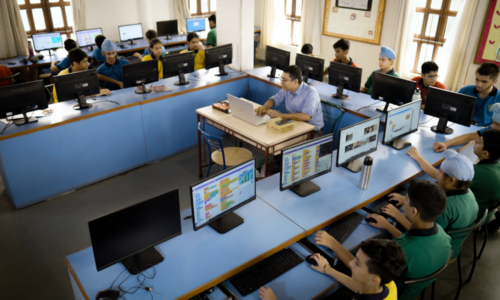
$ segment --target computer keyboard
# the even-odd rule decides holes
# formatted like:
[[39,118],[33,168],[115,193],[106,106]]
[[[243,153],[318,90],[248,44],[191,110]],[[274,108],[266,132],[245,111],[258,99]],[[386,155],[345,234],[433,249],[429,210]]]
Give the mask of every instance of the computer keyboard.
[[[386,195],[381,198],[370,208],[365,207],[363,208],[362,209],[371,214],[374,213],[379,214],[385,217],[386,218],[390,217],[384,213],[383,213],[379,210],[389,204],[389,195]],[[402,195],[406,195],[406,189],[400,187],[393,192],[389,193],[391,194],[394,193],[398,193]]]
[[255,291],[290,270],[304,261],[304,259],[302,258],[291,249],[287,248],[276,253],[240,274],[229,280],[242,296],[245,296]]
[[364,216],[355,212],[334,223],[326,230],[327,233],[336,239],[339,243],[343,243],[364,219]]
[[312,242],[307,238],[304,238],[297,243],[299,243],[303,245],[304,247],[314,254],[318,253],[326,259],[330,265],[330,266],[334,266],[335,262],[335,261],[331,256],[327,254],[314,243]]
[[204,294],[201,294],[197,295],[189,299],[190,300],[211,300]]

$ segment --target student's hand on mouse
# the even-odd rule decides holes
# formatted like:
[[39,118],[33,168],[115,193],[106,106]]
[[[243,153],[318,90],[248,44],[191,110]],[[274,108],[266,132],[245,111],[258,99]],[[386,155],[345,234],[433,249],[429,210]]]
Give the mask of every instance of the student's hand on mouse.
[[333,248],[332,244],[335,242],[335,238],[333,237],[325,231],[318,231],[315,236],[315,242],[316,244],[325,246],[331,249]]
[[398,205],[404,205],[405,197],[403,195],[396,193],[392,193],[388,195],[390,201],[394,200],[398,202]]
[[396,207],[391,204],[389,204],[382,208],[381,207],[381,212],[382,212],[394,218],[395,220],[396,216],[397,216],[401,214],[401,213]]
[[448,148],[446,144],[444,143],[438,142],[434,142],[432,148],[433,146],[433,150],[437,152],[442,152],[446,150]]
[[265,300],[277,300],[277,299],[274,293],[271,288],[267,287],[261,287],[259,290],[259,295],[260,299]]
[[272,118],[276,118],[280,116],[282,114],[278,111],[274,110],[269,110],[267,113],[267,115],[271,117]]
[[317,253],[315,254],[314,254],[310,257],[312,258],[317,262],[317,266],[311,265],[311,268],[319,272],[324,273],[325,267],[325,265],[329,265],[328,261],[324,257]]
[[108,89],[101,89],[99,94],[97,96],[111,95],[113,93]]
[[260,106],[255,109],[256,114],[260,116],[266,113],[266,109],[262,106]]
[[411,147],[407,152],[408,155],[415,160],[417,160],[421,158],[421,156],[416,147]]
[[386,226],[391,226],[391,225],[383,216],[376,214],[371,214],[367,216],[374,219],[378,222],[374,223],[370,223],[368,224],[376,228],[385,229],[388,227]]
[[137,57],[137,58],[142,60],[142,58],[141,54],[140,54],[137,52],[133,54],[133,57]]

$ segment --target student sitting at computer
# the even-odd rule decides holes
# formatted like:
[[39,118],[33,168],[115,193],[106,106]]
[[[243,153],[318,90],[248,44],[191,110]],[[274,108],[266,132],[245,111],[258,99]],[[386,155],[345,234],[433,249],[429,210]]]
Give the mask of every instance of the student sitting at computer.
[[[350,42],[345,39],[341,39],[334,43],[333,47],[335,52],[335,58],[332,62],[336,62],[349,65],[354,67],[358,67],[359,68],[348,55],[350,47]],[[327,67],[324,71],[324,77],[328,76],[328,69]]]
[[[262,106],[254,110],[259,115],[267,114],[272,118],[282,117],[280,118],[289,118],[296,121],[304,121],[316,127],[315,131],[317,136],[321,136],[324,124],[323,119],[322,109],[318,92],[314,87],[302,82],[302,73],[299,67],[292,65],[283,69],[281,80],[282,89],[277,94],[273,96]],[[276,107],[285,102],[287,114],[275,110],[271,110],[272,107]]]
[[156,38],[155,38],[151,40],[149,48],[150,50],[150,54],[146,55],[141,61],[158,60],[158,66],[159,78],[162,79],[163,77],[163,65],[161,60],[162,52],[162,44],[160,40]]
[[406,256],[406,265],[400,277],[395,282],[397,286],[400,300],[413,300],[417,298],[421,292],[431,281],[405,286],[403,282],[405,278],[420,278],[428,276],[440,269],[447,261],[450,253],[451,245],[451,239],[439,224],[434,221],[445,211],[447,199],[445,193],[441,187],[436,184],[423,180],[415,180],[410,182],[407,194],[404,201],[404,210],[406,218],[409,220],[408,224],[401,223],[403,226],[407,226],[408,231],[403,234],[381,215],[375,214],[368,215],[376,221],[368,223],[374,227],[387,230],[402,247]]
[[214,14],[212,14],[208,19],[211,30],[208,32],[207,37],[207,48],[216,47],[217,45],[216,23],[216,15]]
[[[55,61],[51,63],[50,69],[52,73],[57,73],[61,71],[62,70],[67,69],[70,65],[69,61],[67,57],[66,57],[61,61]],[[77,48],[77,46],[76,42],[72,39],[66,39],[64,42],[64,46],[65,50],[69,52],[73,49]]]
[[373,71],[367,80],[364,87],[362,87],[360,91],[364,93],[371,94],[373,77],[375,72],[390,75],[396,77],[401,77],[392,67],[396,58],[395,52],[391,48],[383,46],[379,55],[379,65],[380,69]]
[[310,44],[304,44],[301,49],[301,53],[305,55],[314,56],[313,53],[313,46]]
[[187,34],[187,39],[189,48],[182,51],[179,53],[185,53],[189,51],[194,51],[195,55],[194,69],[197,70],[205,68],[205,48],[200,42],[198,34],[194,33],[195,32],[191,32]]
[[106,56],[103,54],[101,48],[102,44],[106,38],[106,37],[102,35],[99,35],[95,37],[95,46],[92,55],[92,64],[97,67],[102,65],[106,60]]
[[[4,65],[0,65],[0,78],[5,78],[9,77],[13,75],[11,71],[8,67]],[[0,80],[0,87],[2,87],[9,86],[15,82],[16,81],[12,78],[4,80]]]
[[[311,256],[317,263],[317,266],[311,265],[311,268],[319,272],[324,273],[334,278],[340,283],[354,293],[354,299],[378,299],[397,300],[397,289],[393,280],[399,277],[405,265],[405,258],[403,250],[399,244],[391,240],[373,239],[364,241],[360,243],[359,248],[355,256],[353,255],[332,237],[325,232],[320,231],[316,235],[316,242],[331,248],[335,252],[345,265],[349,267],[352,272],[352,276],[350,277],[332,268],[326,259],[319,254],[315,254]],[[277,299],[270,287],[262,287],[259,291],[260,298],[264,300],[273,300]]]
[[[153,39],[157,38],[157,33],[155,30],[151,30],[146,31],[145,35],[147,43],[150,44]],[[134,57],[138,57],[137,58],[142,60],[143,56],[146,56],[150,54],[150,49],[149,47],[145,49],[144,50],[142,57],[141,54],[137,52],[133,54]],[[165,55],[167,53],[166,50],[162,44],[161,48],[162,50],[161,55]]]
[[[67,58],[68,58],[70,65],[67,69],[62,70],[58,75],[70,74],[74,72],[79,72],[88,70],[89,65],[88,56],[83,50],[77,48],[68,52]],[[102,95],[110,95],[111,91],[107,89],[101,89],[99,94],[90,96],[87,97],[94,97]],[[53,88],[53,93],[54,103],[58,103],[57,95],[55,85]]]
[[422,107],[425,106],[425,102],[427,93],[430,86],[442,89],[446,89],[444,84],[437,80],[438,76],[438,71],[439,67],[436,63],[432,61],[428,61],[423,63],[421,67],[422,76],[416,76],[410,80],[417,82],[416,88],[420,89],[422,102]]
[[116,46],[111,40],[107,39],[102,43],[101,49],[106,58],[106,60],[104,64],[100,66],[97,70],[98,77],[101,82],[102,86],[110,90],[115,90],[124,88],[122,82],[123,78],[122,73],[122,66],[130,63],[126,60],[118,59],[117,55]]

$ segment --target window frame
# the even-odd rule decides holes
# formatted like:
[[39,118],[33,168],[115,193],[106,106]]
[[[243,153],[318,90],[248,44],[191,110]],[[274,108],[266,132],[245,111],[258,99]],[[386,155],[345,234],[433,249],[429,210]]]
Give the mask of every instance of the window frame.
[[[68,23],[66,13],[66,6],[71,6],[71,2],[68,0],[60,0],[57,2],[49,2],[49,0],[40,0],[40,3],[31,3],[31,0],[25,0],[25,4],[19,4],[20,10],[26,10],[28,21],[31,29],[26,31],[27,36],[30,40],[33,34],[41,33],[60,32],[62,36],[65,34],[69,39],[73,31],[73,26],[68,26]],[[43,30],[36,30],[32,9],[42,9],[43,15],[44,15],[45,29]],[[51,7],[60,7],[63,20],[64,23],[64,27],[54,27],[51,11]]]
[[[201,1],[203,0],[197,0],[197,12],[189,15],[192,17],[206,17],[217,13],[214,11],[210,11],[211,7],[211,5],[210,1],[217,1],[215,0],[207,0],[208,9],[209,11],[205,13],[202,13],[201,10],[201,6],[202,8]],[[190,10],[190,7],[191,1],[188,1],[188,6]]]
[[[297,22],[301,23],[301,19],[302,11],[300,16],[296,16],[296,1],[303,1],[301,0],[284,0],[284,8],[285,20],[290,20],[291,22],[291,32],[290,41],[291,41],[290,45],[294,46],[298,46],[298,41],[294,41],[293,39],[294,33],[294,23]],[[287,1],[292,1],[292,12],[293,13],[289,14],[286,13]]]

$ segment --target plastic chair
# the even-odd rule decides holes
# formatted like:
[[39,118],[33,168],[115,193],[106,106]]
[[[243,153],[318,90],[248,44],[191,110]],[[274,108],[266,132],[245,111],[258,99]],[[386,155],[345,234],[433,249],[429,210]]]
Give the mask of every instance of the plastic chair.
[[[489,223],[493,217],[493,216],[500,207],[500,203],[497,203],[489,209],[486,211],[490,211],[489,212],[485,222],[485,225]],[[483,227],[484,233],[484,237],[483,244],[480,251],[478,256],[477,259],[480,259],[484,250],[487,241],[488,235],[488,230],[487,230],[486,226]],[[468,278],[468,282],[472,276],[472,274],[471,274],[469,280]]]
[[199,121],[198,126],[198,130],[207,144],[209,153],[211,153],[210,158],[209,166],[207,172],[207,177],[209,177],[212,161],[218,164],[223,166],[223,170],[225,170],[227,166],[234,166],[242,163],[251,159],[253,155],[251,151],[247,149],[239,147],[228,147],[224,148],[221,141],[224,138],[212,135],[205,132],[201,129],[201,124]]
[[[453,251],[450,248],[450,253],[446,263],[440,269],[433,273],[425,277],[413,279],[408,279],[404,281],[404,286],[408,285],[420,283],[428,281],[437,278],[446,268],[449,265],[452,254]],[[432,281],[431,299],[433,300],[434,298],[435,284],[435,280],[433,283]],[[425,292],[425,287],[422,291],[420,296],[421,300],[425,299],[424,298]]]
[[[474,256],[472,269],[466,282],[469,282],[472,277],[472,274],[474,271],[477,259],[476,258],[476,240],[477,234],[480,228],[484,223],[487,218],[488,214],[488,210],[486,210],[482,217],[475,222],[475,223],[468,227],[462,229],[452,230],[447,232],[449,236],[454,236],[458,238],[467,237],[471,232],[475,231],[474,246]],[[457,300],[460,294],[462,286],[462,282],[461,259],[461,251],[456,259],[458,267],[459,279],[459,285],[456,293],[455,300]]]

